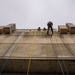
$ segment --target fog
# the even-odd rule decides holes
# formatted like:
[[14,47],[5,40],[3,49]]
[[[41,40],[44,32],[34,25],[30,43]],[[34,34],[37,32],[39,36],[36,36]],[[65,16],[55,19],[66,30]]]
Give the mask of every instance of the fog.
[[4,26],[10,23],[16,23],[17,27],[17,29],[34,29],[39,27],[43,28],[46,27],[47,29],[47,23],[48,21],[52,21],[53,23],[53,28],[57,28],[59,24],[60,25],[65,25],[65,23],[70,22],[75,24],[75,0],[0,0],[0,26]]

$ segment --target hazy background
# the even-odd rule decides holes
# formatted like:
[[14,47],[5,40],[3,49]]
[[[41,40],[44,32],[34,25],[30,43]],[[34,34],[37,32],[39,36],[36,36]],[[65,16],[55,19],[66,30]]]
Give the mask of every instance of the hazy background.
[[60,25],[65,25],[66,22],[71,22],[75,24],[75,0],[0,0],[0,26],[2,25],[6,25],[10,23],[16,23],[17,27],[17,29],[28,29],[32,28],[32,29],[40,27],[42,28],[45,27],[47,28],[47,23],[50,19],[54,24],[54,26],[52,27],[57,28],[59,24]]

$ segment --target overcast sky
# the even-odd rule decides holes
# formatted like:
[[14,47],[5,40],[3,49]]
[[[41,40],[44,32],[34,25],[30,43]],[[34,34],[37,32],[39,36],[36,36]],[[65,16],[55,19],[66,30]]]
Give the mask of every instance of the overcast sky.
[[57,25],[65,25],[65,23],[70,22],[74,23],[75,25],[75,0],[0,0],[0,26],[2,25],[6,25],[10,23],[16,23],[17,27],[17,29],[27,29],[34,28],[32,29],[40,27],[42,28],[45,27],[47,28],[47,22],[51,20],[53,23],[54,24],[53,27],[56,28],[59,26]]

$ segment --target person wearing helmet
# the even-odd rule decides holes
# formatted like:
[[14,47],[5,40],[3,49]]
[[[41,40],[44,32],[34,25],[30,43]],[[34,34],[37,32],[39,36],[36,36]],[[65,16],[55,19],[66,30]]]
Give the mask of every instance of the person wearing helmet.
[[49,34],[49,30],[50,28],[53,36],[53,26],[52,28],[53,24],[50,20],[47,24],[48,28],[47,33],[48,36]]

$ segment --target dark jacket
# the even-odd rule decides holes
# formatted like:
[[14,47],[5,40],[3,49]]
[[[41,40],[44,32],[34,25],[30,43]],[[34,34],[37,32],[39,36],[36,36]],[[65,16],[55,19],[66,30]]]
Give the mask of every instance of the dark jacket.
[[47,23],[48,28],[49,27],[52,27],[53,25],[53,23],[51,21]]

